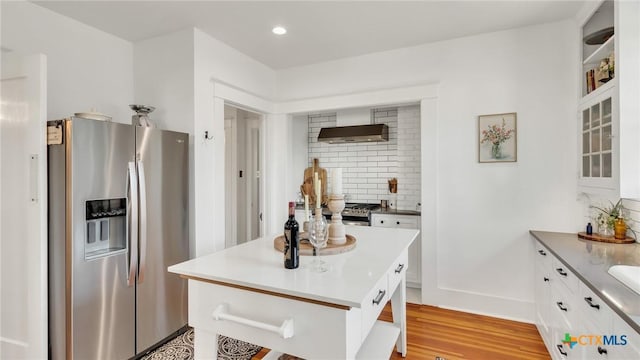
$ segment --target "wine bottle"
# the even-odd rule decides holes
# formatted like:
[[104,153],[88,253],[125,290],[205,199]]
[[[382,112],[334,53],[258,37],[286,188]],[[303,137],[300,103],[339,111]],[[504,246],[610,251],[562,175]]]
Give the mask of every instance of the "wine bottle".
[[285,239],[284,250],[284,266],[288,269],[294,269],[299,267],[299,227],[298,223],[295,219],[295,206],[294,202],[289,202],[289,217],[284,226],[284,235]]

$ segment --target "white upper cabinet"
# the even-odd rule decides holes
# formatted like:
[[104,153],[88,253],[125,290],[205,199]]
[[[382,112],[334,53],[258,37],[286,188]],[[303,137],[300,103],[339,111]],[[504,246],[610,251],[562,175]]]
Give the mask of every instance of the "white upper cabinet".
[[615,197],[640,198],[640,123],[640,110],[636,104],[640,94],[640,44],[637,40],[640,33],[640,2],[632,2],[607,0],[596,3],[588,2],[583,10],[580,25],[581,44],[580,49],[579,105],[577,117],[578,135],[578,183],[580,190],[589,193],[600,193]]
[[579,171],[578,182],[583,191],[592,193],[605,192],[619,193],[619,145],[618,128],[619,120],[617,112],[615,55],[615,5],[613,1],[609,0],[601,3],[584,23],[581,28],[581,74],[580,79],[581,99],[579,103],[578,116],[579,136],[578,140],[579,152],[578,167]]
[[595,188],[617,192],[619,168],[619,129],[616,105],[615,86],[610,83],[599,89],[596,97],[590,97],[588,101],[582,103],[579,114],[580,118],[580,128],[579,132],[580,165],[579,184],[585,188]]

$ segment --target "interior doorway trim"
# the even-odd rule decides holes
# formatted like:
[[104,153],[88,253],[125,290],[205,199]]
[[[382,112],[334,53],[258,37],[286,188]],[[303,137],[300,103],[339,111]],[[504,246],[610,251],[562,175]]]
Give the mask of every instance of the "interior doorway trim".
[[[259,141],[261,149],[259,163],[265,164],[266,143],[265,134],[265,122],[269,115],[273,114],[275,107],[271,101],[228,84],[214,80],[212,79],[214,100],[214,107],[222,105],[222,119],[223,125],[226,120],[224,118],[224,106],[229,106],[259,115],[259,119],[260,137]],[[268,208],[266,193],[265,178],[262,170],[261,177],[259,195],[259,212],[261,216],[259,233],[263,235],[266,233],[265,224],[265,209]],[[228,233],[226,228],[228,215],[226,201],[224,201],[223,212],[225,218],[222,222],[225,226],[224,234]],[[225,238],[223,246],[232,246],[237,244],[237,239],[230,240]],[[219,169],[226,171],[226,166],[224,163]],[[226,155],[221,158],[226,162]],[[233,226],[238,226],[235,220]],[[214,114],[218,113],[214,108]],[[227,147],[223,145],[223,150]]]
[[275,113],[275,103],[269,100],[234,86],[212,78],[213,85],[214,97],[223,99],[226,104],[248,111],[265,115]]
[[422,206],[421,215],[421,303],[426,304],[440,304],[439,298],[445,295],[438,285],[437,232],[438,184],[436,172],[431,169],[438,169],[438,148],[438,107],[439,83],[428,83],[404,87],[383,89],[325,96],[280,102],[275,104],[275,111],[280,114],[299,114],[317,112],[333,111],[346,108],[396,106],[419,103],[420,107],[421,141],[421,183],[422,191],[421,200]]

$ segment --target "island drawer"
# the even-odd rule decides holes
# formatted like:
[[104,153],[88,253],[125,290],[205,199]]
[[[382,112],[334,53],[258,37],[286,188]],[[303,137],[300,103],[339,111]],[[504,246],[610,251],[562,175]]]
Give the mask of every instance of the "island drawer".
[[379,280],[370,292],[365,297],[365,301],[361,304],[362,314],[362,340],[364,341],[381,312],[390,298],[388,286],[388,273],[379,279]]
[[[296,299],[272,295],[267,293],[194,280],[189,280],[189,324],[197,330],[201,329],[213,334],[219,334],[280,351],[303,358],[343,358],[345,353],[355,357],[362,342],[361,328],[362,310],[357,308],[337,308]],[[293,332],[291,337],[286,338],[275,332],[237,321],[223,318],[216,320],[215,312],[224,306],[224,313],[253,322],[280,327],[288,320],[293,321]],[[333,346],[318,347],[320,340]]]
[[406,274],[408,266],[410,265],[408,261],[408,253],[406,249],[402,254],[394,263],[388,272],[388,287],[389,293],[393,293],[397,286],[401,282],[402,276]]

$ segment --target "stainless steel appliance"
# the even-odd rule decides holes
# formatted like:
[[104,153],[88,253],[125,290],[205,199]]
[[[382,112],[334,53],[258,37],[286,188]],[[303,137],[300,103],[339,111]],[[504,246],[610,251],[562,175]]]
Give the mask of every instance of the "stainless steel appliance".
[[189,256],[188,235],[188,134],[73,117],[69,119],[49,122],[52,132],[62,129],[62,144],[48,146],[49,214],[49,349],[51,359],[127,359],[144,352],[174,333],[181,331],[187,323],[187,281],[165,271],[168,266],[187,260]]
[[[345,225],[370,226],[371,215],[371,211],[380,210],[380,204],[356,203],[346,203],[344,209],[341,214],[342,216],[342,220]],[[323,214],[329,221],[331,218],[331,212],[327,209],[323,209]]]

